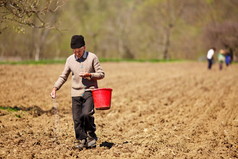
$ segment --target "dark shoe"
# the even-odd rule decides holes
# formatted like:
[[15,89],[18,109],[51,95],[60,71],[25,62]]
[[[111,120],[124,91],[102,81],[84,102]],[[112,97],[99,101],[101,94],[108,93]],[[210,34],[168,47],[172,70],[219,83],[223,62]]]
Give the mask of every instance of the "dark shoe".
[[95,148],[96,146],[97,137],[95,133],[96,132],[88,131],[87,134],[88,137],[87,138],[86,148]]
[[85,148],[87,143],[86,140],[87,139],[82,139],[84,140],[77,140],[74,142],[75,146],[74,144],[74,149],[84,150],[82,149]]
[[87,137],[86,148],[95,148],[96,146],[96,139],[93,138],[89,136]]

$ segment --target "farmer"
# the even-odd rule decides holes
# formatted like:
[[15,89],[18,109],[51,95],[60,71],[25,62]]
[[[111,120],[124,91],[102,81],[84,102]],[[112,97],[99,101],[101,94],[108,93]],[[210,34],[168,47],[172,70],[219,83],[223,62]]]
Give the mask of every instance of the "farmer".
[[213,57],[216,50],[217,49],[213,47],[213,48],[210,49],[207,54],[208,67],[209,71],[212,67],[213,61]]
[[97,80],[104,78],[104,72],[102,68],[96,55],[90,52],[85,51],[86,48],[84,38],[82,35],[74,35],[71,39],[71,47],[73,50],[73,54],[68,57],[65,64],[64,70],[55,83],[51,93],[51,98],[56,98],[56,91],[60,89],[61,87],[66,81],[70,73],[72,73],[72,86],[71,90],[72,102],[72,112],[74,124],[74,128],[75,134],[76,139],[74,148],[82,150],[84,148],[91,148],[96,147],[97,136],[95,135],[96,127],[93,116],[94,112],[94,106],[91,89],[98,88]]

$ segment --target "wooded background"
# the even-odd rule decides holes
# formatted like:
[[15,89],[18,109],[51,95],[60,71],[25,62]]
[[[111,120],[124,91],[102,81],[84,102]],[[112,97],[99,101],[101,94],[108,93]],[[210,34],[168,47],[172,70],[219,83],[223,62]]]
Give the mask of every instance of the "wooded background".
[[27,60],[56,59],[63,59],[71,54],[70,43],[71,36],[77,34],[81,34],[85,36],[87,50],[95,53],[101,58],[128,59],[180,59],[201,60],[205,58],[208,49],[212,47],[219,49],[232,49],[235,57],[238,55],[238,0],[126,0],[24,0],[0,0],[0,60]]

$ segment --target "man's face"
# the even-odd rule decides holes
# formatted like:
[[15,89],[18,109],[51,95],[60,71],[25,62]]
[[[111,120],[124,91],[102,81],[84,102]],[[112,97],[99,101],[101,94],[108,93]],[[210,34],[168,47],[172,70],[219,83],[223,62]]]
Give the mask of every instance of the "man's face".
[[85,46],[84,46],[80,48],[73,49],[73,52],[75,55],[76,56],[79,58],[82,56],[85,50]]

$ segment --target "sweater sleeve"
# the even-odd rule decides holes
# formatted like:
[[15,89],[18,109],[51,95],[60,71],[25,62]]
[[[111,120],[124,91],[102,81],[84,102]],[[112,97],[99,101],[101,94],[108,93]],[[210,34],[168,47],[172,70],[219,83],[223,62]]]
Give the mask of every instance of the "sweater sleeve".
[[66,82],[71,71],[69,65],[68,64],[68,60],[67,60],[63,71],[56,82],[55,81],[54,87],[58,88],[56,89],[59,90],[60,89],[62,85]]
[[99,80],[104,78],[105,74],[100,64],[99,60],[97,56],[95,56],[93,60],[93,65],[95,72],[93,73],[91,73],[91,78],[94,80]]

